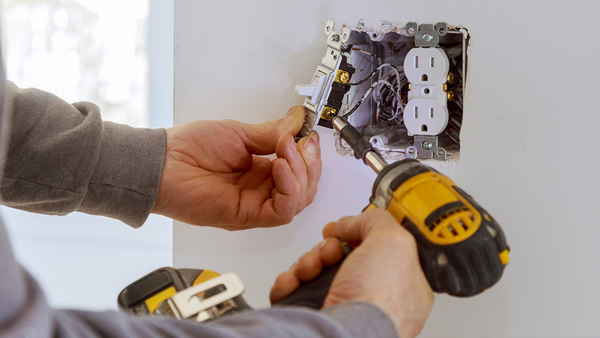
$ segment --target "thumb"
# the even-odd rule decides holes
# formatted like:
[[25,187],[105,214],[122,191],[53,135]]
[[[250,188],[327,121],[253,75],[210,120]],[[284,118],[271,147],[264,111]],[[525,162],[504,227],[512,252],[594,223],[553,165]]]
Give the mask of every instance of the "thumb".
[[285,135],[290,135],[294,136],[299,132],[303,125],[305,114],[304,107],[299,105],[291,108],[288,112],[285,117],[274,121],[267,121],[256,124],[248,124],[240,123],[241,131],[240,135],[248,151],[253,154],[261,155],[265,155],[274,153],[276,148],[277,143],[280,138]]

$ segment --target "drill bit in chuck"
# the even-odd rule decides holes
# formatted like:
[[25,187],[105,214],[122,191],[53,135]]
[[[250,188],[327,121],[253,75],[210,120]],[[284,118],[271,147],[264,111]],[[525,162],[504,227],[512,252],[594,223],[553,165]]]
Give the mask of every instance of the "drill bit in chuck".
[[349,146],[353,149],[355,158],[362,160],[378,174],[388,163],[383,159],[379,153],[367,139],[361,135],[359,131],[347,122],[346,118],[339,116],[333,118],[332,123],[335,129],[339,132],[342,139],[347,142]]

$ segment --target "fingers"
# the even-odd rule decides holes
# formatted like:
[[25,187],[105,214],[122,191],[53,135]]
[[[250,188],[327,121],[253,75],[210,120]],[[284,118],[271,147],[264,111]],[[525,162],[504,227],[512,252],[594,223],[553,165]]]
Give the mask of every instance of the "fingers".
[[322,265],[326,267],[334,265],[341,261],[344,256],[342,245],[337,238],[328,238],[318,244],[318,252],[316,252],[319,256],[321,260]]
[[256,124],[247,124],[235,121],[231,121],[235,131],[245,144],[248,151],[253,154],[262,155],[267,155],[275,152],[277,143],[282,136],[287,135],[296,136],[300,130],[304,122],[305,114],[304,106],[294,106],[288,112],[284,118],[274,121],[267,121]]
[[[286,196],[280,196],[280,200],[287,199],[286,203],[274,204],[275,211],[279,214],[288,214],[290,211],[296,214],[300,212],[309,204],[314,200],[322,169],[322,165],[320,157],[319,138],[318,134],[313,131],[309,136],[302,138],[297,145],[294,139],[291,135],[282,136],[277,144],[276,151],[277,156],[286,160],[290,167],[297,184],[287,180],[278,181],[280,173],[276,172],[277,168],[273,167],[273,174],[276,188]],[[284,204],[287,208],[292,203],[287,200],[295,200],[296,204],[292,211],[280,209]],[[286,186],[280,186],[280,184],[286,184]]]
[[297,277],[300,282],[307,282],[317,277],[321,272],[323,266],[319,255],[311,251],[301,256],[297,263],[293,264],[289,271]]
[[297,148],[304,162],[304,164],[307,170],[307,185],[305,206],[311,204],[315,197],[319,180],[322,172],[322,167],[319,136],[317,132],[313,130],[308,136],[301,139],[297,144]]
[[399,228],[406,231],[395,219],[389,212],[379,209],[375,209],[366,211],[355,217],[341,219],[336,224],[335,228],[338,235],[352,245],[358,245],[371,234],[375,232],[381,232],[385,233],[390,227],[395,228]]
[[278,158],[273,163],[272,174],[275,185],[272,195],[273,201],[272,206],[276,219],[269,223],[284,224],[290,222],[292,218],[314,200],[322,170],[322,166],[320,154],[319,137],[317,133],[313,131],[308,136],[303,138],[296,144],[294,137],[303,125],[305,111],[301,105],[290,108],[286,117],[275,122],[267,122],[255,125],[239,124],[243,131],[242,136],[249,151],[257,154],[276,153]]
[[323,229],[322,234],[324,239],[331,238],[340,238],[340,236],[338,235],[336,227],[337,227],[337,223],[342,221],[350,219],[354,217],[347,216],[343,216],[345,217],[341,217],[339,221],[337,222],[331,222],[325,225]]
[[322,233],[324,239],[331,238],[339,238],[339,235],[337,234],[336,225],[337,227],[337,222],[331,222],[327,224],[324,226]]
[[302,189],[299,182],[295,176],[289,163],[285,158],[279,158],[273,161],[272,174],[275,186],[272,192],[273,203],[272,210],[269,214],[269,218],[275,220],[275,224],[288,224],[293,218],[295,216],[299,198]]
[[316,245],[310,252],[306,253],[294,264],[290,268],[290,270],[279,275],[272,288],[270,294],[270,299],[272,304],[278,302],[292,293],[299,287],[301,283],[309,282],[318,276],[322,271],[323,267],[331,266],[339,262],[343,257],[343,253],[341,243],[336,239],[331,238],[323,241]]
[[291,266],[288,272],[285,272],[279,275],[271,289],[270,296],[270,300],[272,304],[277,302],[291,294],[299,287],[301,282],[307,282],[317,277],[322,270],[323,265],[318,255],[312,252],[308,252],[301,257],[298,261]]
[[276,214],[281,218],[283,222],[289,223],[295,214],[305,207],[307,192],[307,169],[301,155],[298,151],[296,144],[292,136],[288,135],[282,137],[277,144],[277,153],[278,159],[274,160],[273,164],[272,173],[276,191],[273,195],[273,207]]
[[279,275],[271,289],[269,297],[271,304],[275,304],[286,297],[294,291],[300,286],[300,282],[297,277],[290,272],[286,271]]

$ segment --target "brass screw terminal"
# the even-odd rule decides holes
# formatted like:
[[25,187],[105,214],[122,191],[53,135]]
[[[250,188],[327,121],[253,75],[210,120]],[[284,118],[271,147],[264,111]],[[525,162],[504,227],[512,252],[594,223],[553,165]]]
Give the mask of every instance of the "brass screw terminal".
[[350,76],[348,72],[347,71],[339,70],[338,71],[336,75],[335,81],[343,84],[347,84],[350,80]]
[[453,73],[448,73],[447,77],[447,81],[448,83],[452,83],[454,79],[454,77]]
[[328,107],[324,107],[321,117],[322,118],[326,120],[330,121],[335,117],[337,112],[336,109]]
[[347,84],[349,81],[349,76],[347,72],[343,72],[340,76],[340,82],[344,84]]
[[450,102],[451,101],[454,99],[454,93],[452,91],[448,91],[447,94],[447,98]]

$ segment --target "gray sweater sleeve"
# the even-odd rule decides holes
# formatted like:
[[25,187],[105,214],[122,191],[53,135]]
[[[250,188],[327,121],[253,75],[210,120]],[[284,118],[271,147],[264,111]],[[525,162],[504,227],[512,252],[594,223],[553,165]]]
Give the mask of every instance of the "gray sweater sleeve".
[[0,220],[0,337],[6,338],[21,337],[168,337],[176,338],[191,337],[220,338],[263,337],[312,337],[335,338],[368,337],[398,337],[393,323],[383,310],[372,304],[361,302],[346,303],[320,311],[290,307],[272,308],[264,310],[250,310],[237,314],[230,315],[211,322],[201,323],[146,317],[134,317],[113,311],[96,312],[50,309],[38,284],[15,260],[3,225]]
[[161,176],[165,150],[165,129],[136,128],[109,122],[102,122],[99,107],[89,102],[69,104],[52,94],[36,89],[19,89],[12,82],[7,82],[5,100],[12,103],[12,129],[4,165],[4,172],[0,192],[4,205],[32,212],[59,215],[64,215],[74,211],[116,218],[136,228],[143,224],[155,203]]
[[[101,121],[98,106],[84,102],[69,104],[51,94],[35,89],[20,90],[13,83],[7,83],[7,101],[13,103],[12,132],[4,164],[5,168],[0,192],[6,205],[29,211],[60,215],[78,211],[117,218],[134,227],[141,226],[147,217],[155,202],[163,164],[165,147],[165,130],[137,129]],[[54,310],[49,307],[38,284],[14,259],[4,226],[0,220],[0,337],[285,337],[398,337],[393,323],[381,309],[369,303],[349,303],[336,306],[321,312],[298,308],[276,308],[240,313],[202,324],[155,318],[136,318],[112,311],[97,313],[84,311]]]

